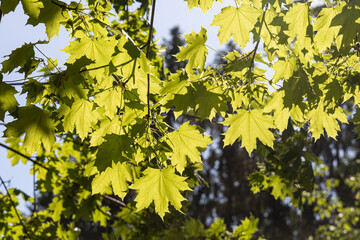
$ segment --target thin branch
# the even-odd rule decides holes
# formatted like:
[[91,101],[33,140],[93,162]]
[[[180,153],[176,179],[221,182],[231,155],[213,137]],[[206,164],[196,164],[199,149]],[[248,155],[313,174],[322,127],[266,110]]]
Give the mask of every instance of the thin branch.
[[257,43],[253,51],[253,57],[252,57],[250,65],[249,70],[252,71],[252,68],[254,64],[254,61],[258,47],[261,39],[260,36],[264,21],[265,17],[265,15],[267,8],[267,4],[263,13],[262,19],[260,24],[259,33],[259,38],[260,38]]
[[[156,0],[153,0],[151,17],[149,34],[147,44],[146,58],[148,59],[149,58],[151,42],[152,41],[153,29],[154,18],[155,12]],[[148,118],[148,122],[150,119],[150,75],[148,72],[147,77],[147,102],[148,112],[147,116]]]
[[0,142],[0,146],[5,148],[23,157],[24,158],[25,158],[34,164],[39,166],[47,170],[51,170],[49,168],[38,162],[34,160],[30,157],[22,153],[17,150],[10,147]]
[[108,195],[104,195],[104,199],[105,198],[118,204],[124,207],[127,207],[127,205],[123,202]]
[[6,186],[1,176],[0,175],[0,179],[1,183],[4,187],[8,196],[12,206],[14,209],[18,219],[23,228],[24,232],[29,239],[31,239],[31,238],[22,220],[21,219],[16,207],[16,206],[12,199],[7,187]]
[[218,51],[210,46],[206,44],[204,45],[209,48],[220,55],[224,58],[228,60],[229,61],[231,60],[229,59],[222,53]]
[[35,45],[33,46],[49,61],[55,68],[60,74],[61,72],[57,67],[53,61],[49,58]]

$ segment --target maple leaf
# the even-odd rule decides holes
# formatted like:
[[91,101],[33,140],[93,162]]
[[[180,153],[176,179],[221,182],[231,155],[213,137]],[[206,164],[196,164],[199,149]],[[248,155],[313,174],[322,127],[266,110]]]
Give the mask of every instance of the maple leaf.
[[12,112],[15,110],[18,105],[18,103],[15,97],[14,96],[17,92],[15,88],[7,84],[0,81],[0,120],[3,121],[4,121],[5,114],[7,111],[11,113]]
[[244,48],[249,40],[250,33],[254,27],[262,11],[254,8],[252,6],[243,4],[237,8],[232,6],[229,6],[222,9],[221,13],[215,16],[211,25],[212,26],[220,26],[218,36],[220,44],[227,43],[232,35],[233,36],[234,42],[238,43],[241,48]]
[[110,183],[111,183],[113,190],[114,194],[118,196],[122,199],[125,197],[128,191],[128,186],[127,181],[132,182],[133,180],[130,168],[126,162],[122,163],[118,162],[116,163],[112,162],[112,165],[102,172],[95,177],[92,182],[92,194],[100,193],[98,194],[104,194]]
[[360,14],[360,9],[353,7],[355,6],[350,6],[347,4],[343,3],[344,7],[341,9],[341,13],[337,14],[332,20],[331,22],[331,26],[341,26],[340,30],[339,31],[339,41],[337,41],[337,46],[338,48],[347,46],[353,43],[355,37],[360,30],[360,20],[359,22]]
[[91,65],[91,67],[108,65],[110,61],[112,55],[114,51],[115,46],[117,42],[114,37],[92,38],[84,37],[71,42],[70,45],[64,48],[63,51],[71,55],[67,61],[70,64],[75,62],[75,60],[85,56],[89,59],[94,61],[95,63]]
[[187,46],[183,47],[179,47],[179,53],[175,55],[179,61],[185,60],[189,60],[185,68],[187,72],[190,72],[199,67],[204,69],[206,58],[206,54],[208,54],[208,50],[205,46],[205,44],[207,40],[207,36],[206,34],[207,32],[205,28],[201,27],[201,31],[198,34],[192,31],[190,34],[184,35],[185,39],[187,43]]
[[341,9],[345,3],[346,2],[341,2],[333,8],[323,8],[317,17],[314,22],[314,30],[317,31],[317,32],[314,38],[314,43],[318,51],[321,52],[330,47],[332,43],[338,34],[341,27],[341,26],[335,27],[337,26],[331,26],[331,22],[334,17],[341,12]]
[[23,7],[25,13],[31,17],[37,19],[40,13],[40,9],[44,7],[42,2],[41,1],[33,0],[21,0]]
[[125,157],[130,155],[134,150],[130,147],[133,143],[133,139],[127,136],[123,135],[111,134],[105,135],[105,142],[100,145],[96,156],[95,165],[100,172],[111,166],[113,162],[117,163],[118,162],[122,162],[126,159]]
[[181,207],[181,202],[186,199],[180,194],[180,190],[181,191],[191,190],[185,180],[187,177],[182,177],[175,174],[175,168],[170,166],[163,169],[155,169],[149,167],[143,172],[144,176],[134,181],[136,182],[129,187],[132,189],[138,190],[138,194],[135,200],[136,202],[137,212],[148,207],[153,201],[155,206],[155,210],[163,220],[163,218],[166,212],[169,212],[168,207],[169,202],[174,206],[176,210],[180,211]]
[[[19,0],[2,0],[1,3],[1,10],[4,15],[7,14],[12,11],[16,11],[15,10],[19,2]],[[0,18],[1,20],[1,16]]]
[[98,121],[99,115],[93,108],[93,103],[87,100],[83,99],[79,99],[72,103],[71,108],[64,104],[59,108],[59,114],[64,117],[63,124],[64,130],[72,132],[76,126],[76,131],[79,135],[81,139],[84,139],[92,129],[92,125]]
[[6,136],[11,136],[16,137],[20,136],[24,133],[26,133],[23,146],[30,155],[38,151],[42,152],[41,143],[47,149],[51,149],[55,141],[55,137],[54,132],[55,128],[54,125],[54,121],[50,118],[51,114],[49,111],[41,109],[33,105],[28,106],[19,108],[19,115],[18,119],[6,125],[7,127],[4,134]]
[[241,140],[241,144],[246,150],[250,155],[255,148],[256,150],[256,140],[259,139],[263,144],[268,146],[273,147],[274,138],[273,134],[269,129],[274,127],[273,120],[271,116],[263,114],[263,110],[259,109],[255,109],[250,111],[251,112],[239,109],[236,114],[233,114],[226,118],[222,125],[229,126],[228,130],[224,133],[225,136],[224,141],[224,145],[228,145],[234,143],[239,137]]
[[322,101],[321,100],[317,107],[309,111],[307,115],[310,121],[310,125],[309,129],[312,133],[312,138],[313,136],[315,140],[319,139],[321,135],[324,135],[324,129],[326,132],[328,137],[334,138],[335,139],[337,135],[337,131],[341,129],[337,121],[338,120],[343,123],[347,123],[347,117],[343,110],[339,107],[335,109],[333,113],[330,113],[325,109]]
[[7,57],[10,57],[6,60],[2,62],[2,68],[1,72],[4,73],[11,73],[15,68],[19,67],[23,67],[30,61],[28,60],[34,58],[35,54],[33,48],[34,44],[30,43],[25,43],[23,46],[12,51],[12,53]]
[[273,77],[273,79],[275,83],[282,79],[282,78],[287,79],[289,79],[298,68],[298,64],[297,63],[296,58],[291,58],[289,59],[276,61],[272,67],[272,69],[274,69],[276,71]]
[[91,135],[90,146],[98,146],[102,143],[103,143],[105,139],[104,138],[107,134],[118,133],[120,132],[121,126],[121,122],[119,119],[119,117],[112,118],[111,121],[109,118],[105,117],[105,118],[101,120],[99,128],[94,131]]
[[299,44],[300,48],[302,48],[306,47],[304,44],[305,37],[307,33],[307,28],[310,22],[309,15],[309,10],[308,5],[300,3],[296,3],[292,5],[292,6],[286,14],[284,18],[285,22],[289,24],[289,29],[288,33],[291,39],[290,40],[295,39],[293,38],[297,37],[297,43]]
[[[48,39],[51,39],[54,35],[58,35],[60,28],[60,23],[61,21],[65,21],[68,16],[68,12],[63,10],[62,8],[57,5],[61,5],[65,6],[66,4],[63,2],[55,0],[41,0],[43,6],[40,10],[38,17],[34,18],[35,17],[30,17],[27,23],[28,24],[30,24],[34,26],[38,25],[40,23],[44,23],[46,27],[46,33],[48,37]],[[25,0],[28,1],[35,1],[33,0]]]
[[[208,10],[212,9],[213,3],[214,0],[185,0],[188,4],[188,6],[190,10],[196,7],[200,7],[201,8],[203,13],[205,14]],[[215,0],[221,2],[223,1],[221,0]]]
[[93,101],[99,105],[99,106],[104,108],[105,112],[105,116],[106,115],[110,118],[112,118],[118,112],[118,108],[120,108],[123,104],[123,98],[122,89],[112,88],[110,89],[106,89],[95,95],[95,100]]
[[187,158],[193,163],[201,163],[201,154],[198,148],[205,148],[212,143],[211,139],[208,136],[202,135],[196,127],[189,124],[189,121],[181,125],[177,130],[172,132],[168,134],[168,141],[173,150],[173,154],[171,156],[171,161],[174,166],[176,166],[176,170],[182,173],[187,165]]

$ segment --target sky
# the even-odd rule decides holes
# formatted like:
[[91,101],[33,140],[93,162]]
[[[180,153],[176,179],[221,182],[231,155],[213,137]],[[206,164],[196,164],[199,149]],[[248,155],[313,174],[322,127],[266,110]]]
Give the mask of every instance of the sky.
[[[214,15],[220,13],[223,6],[234,5],[234,0],[223,0],[223,4],[215,2],[212,10],[210,10],[204,15],[200,9],[193,9],[189,11],[187,3],[182,0],[157,0],[155,11],[154,26],[156,30],[155,38],[162,42],[164,38],[169,38],[169,32],[172,27],[179,26],[182,34],[188,34],[192,31],[197,32],[201,31],[201,26],[208,30],[208,38],[207,45],[218,50],[224,48],[224,46],[220,46],[217,36],[218,27],[210,26]],[[6,59],[6,55],[10,54],[12,50],[21,47],[24,43],[35,42],[39,40],[47,40],[44,24],[36,27],[30,25],[26,25],[27,17],[23,12],[21,4],[19,4],[15,11],[3,16],[0,25],[0,63]],[[4,149],[0,148],[0,175],[4,181],[9,181],[7,186],[18,188],[33,197],[33,176],[29,174],[31,167],[30,162],[26,165],[20,163],[15,166],[11,166],[10,160],[6,158],[7,153]],[[68,55],[60,50],[69,45],[68,34],[62,26],[58,36],[54,36],[48,45],[38,45],[41,51],[45,53],[50,58],[58,60],[59,64],[63,64],[66,60]],[[11,75],[4,75],[4,81],[24,78],[21,74],[12,73]],[[21,105],[25,105],[25,96],[17,94],[17,99]],[[209,63],[214,58],[215,52],[209,49]],[[6,128],[0,124],[0,137]],[[20,210],[26,212],[26,208],[22,202]],[[38,51],[36,55],[43,58]],[[4,138],[0,138],[0,142],[4,142]],[[0,187],[0,191],[4,192],[3,187]],[[9,117],[5,121],[12,121]],[[69,3],[69,0],[63,1]]]

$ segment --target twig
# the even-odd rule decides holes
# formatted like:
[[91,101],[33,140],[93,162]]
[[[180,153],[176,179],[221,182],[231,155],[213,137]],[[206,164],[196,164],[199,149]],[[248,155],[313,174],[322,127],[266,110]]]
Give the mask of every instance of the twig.
[[254,61],[256,54],[261,38],[260,36],[261,32],[265,17],[265,15],[267,8],[268,5],[266,5],[260,25],[259,34],[259,39],[253,51],[253,57],[252,57],[250,65],[249,70],[252,71],[252,68],[254,64]]
[[108,195],[104,195],[104,199],[105,198],[118,204],[122,206],[127,207],[127,205],[123,202]]
[[0,175],[0,180],[5,189],[10,201],[12,206],[14,209],[18,219],[23,228],[24,232],[29,239],[31,239],[31,238],[22,220],[21,219],[19,214],[16,208],[16,206],[12,199],[7,187],[6,186],[1,176]]
[[[149,34],[147,44],[146,58],[148,59],[149,57],[151,43],[153,31],[153,25],[155,12],[156,0],[153,0],[151,17]],[[148,123],[150,119],[150,75],[148,72],[147,77],[147,101],[148,113],[147,115],[148,119]]]
[[2,143],[0,143],[0,147],[1,146],[21,156],[24,158],[25,158],[34,164],[39,166],[49,171],[50,169],[45,166],[42,164],[32,159],[31,157],[27,156],[24,154],[15,149],[12,148]]
[[57,67],[53,61],[49,58],[35,45],[33,46],[49,61],[55,68],[60,74],[61,72]]

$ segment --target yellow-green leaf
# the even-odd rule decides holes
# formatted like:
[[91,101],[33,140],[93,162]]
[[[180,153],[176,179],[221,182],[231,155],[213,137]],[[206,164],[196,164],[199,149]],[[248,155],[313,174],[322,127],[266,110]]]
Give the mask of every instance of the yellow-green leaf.
[[225,134],[224,144],[227,145],[234,143],[238,139],[240,139],[242,147],[246,147],[245,148],[250,155],[255,148],[256,150],[256,140],[259,139],[263,144],[268,146],[273,147],[274,138],[273,134],[269,129],[274,127],[273,120],[271,116],[263,114],[263,110],[259,109],[255,109],[250,111],[246,111],[241,109],[235,114],[233,114],[226,118],[223,124],[229,127]]
[[93,110],[93,103],[87,100],[83,99],[78,99],[73,103],[71,107],[64,105],[59,109],[59,114],[64,117],[63,124],[64,130],[72,132],[76,127],[76,131],[79,135],[81,139],[84,139],[92,129],[92,125],[96,123],[99,117],[99,114]]
[[33,105],[28,106],[19,108],[19,118],[16,120],[6,125],[7,127],[5,132],[5,136],[11,136],[16,137],[20,136],[24,133],[26,133],[23,146],[30,155],[38,151],[42,152],[42,148],[41,143],[47,149],[52,149],[53,144],[55,143],[54,126],[54,121],[50,118],[51,114],[49,111],[41,109]]
[[205,46],[205,44],[207,40],[207,33],[206,29],[202,27],[200,32],[197,35],[196,33],[192,31],[192,33],[184,36],[187,43],[187,46],[183,47],[180,47],[180,51],[179,52],[176,56],[177,57],[179,61],[188,60],[189,60],[185,68],[187,72],[191,72],[195,69],[199,67],[204,69],[206,58],[206,54],[208,54],[208,50]]
[[176,175],[174,168],[170,166],[164,169],[160,169],[148,168],[143,172],[144,176],[137,180],[136,179],[135,183],[129,187],[138,191],[138,194],[135,200],[137,202],[136,206],[138,211],[148,207],[154,201],[155,210],[162,219],[166,212],[170,212],[168,208],[169,202],[174,206],[176,210],[180,211],[181,207],[181,202],[186,199],[181,195],[180,191],[191,190],[185,180],[187,178]]
[[194,163],[198,162],[201,163],[201,154],[198,148],[206,148],[212,142],[209,137],[201,134],[196,128],[196,126],[190,125],[188,121],[179,127],[179,129],[168,134],[168,141],[173,150],[173,154],[171,155],[171,159],[172,165],[174,165],[179,172],[182,173],[187,165],[187,158]]
[[249,40],[250,33],[254,27],[258,19],[262,12],[262,10],[258,10],[251,6],[243,4],[237,8],[232,6],[229,6],[222,9],[221,13],[215,16],[211,26],[220,26],[218,36],[220,44],[227,43],[230,39],[231,36],[233,36],[234,42],[238,43],[240,47],[244,48]]

